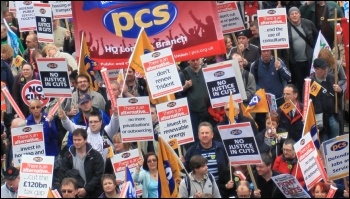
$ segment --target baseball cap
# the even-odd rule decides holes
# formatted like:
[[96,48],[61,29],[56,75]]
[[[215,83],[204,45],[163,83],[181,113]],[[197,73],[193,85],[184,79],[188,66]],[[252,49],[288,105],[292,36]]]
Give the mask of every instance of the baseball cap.
[[12,166],[9,167],[5,170],[7,171],[2,171],[3,173],[4,179],[13,180],[17,178],[19,174],[19,170]]
[[83,103],[87,102],[91,100],[91,98],[89,94],[82,94],[84,95],[80,95],[78,100],[78,104],[81,105]]
[[244,36],[248,38],[252,37],[251,36],[251,32],[250,29],[247,29],[240,31],[236,33],[236,37],[238,38],[240,36]]

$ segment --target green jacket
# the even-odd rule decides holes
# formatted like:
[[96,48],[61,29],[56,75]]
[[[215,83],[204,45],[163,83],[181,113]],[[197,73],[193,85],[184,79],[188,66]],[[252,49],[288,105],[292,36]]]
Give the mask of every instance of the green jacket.
[[[316,18],[315,9],[315,2],[311,2],[313,3],[311,5],[307,5],[305,2],[299,9],[301,14],[301,17],[312,21],[315,24],[316,28],[320,25],[316,24],[316,21],[315,16]],[[344,16],[344,14],[340,7],[336,2],[332,1],[326,1],[326,5],[328,9],[328,19],[334,19],[334,14],[335,14],[334,10],[336,7],[337,11],[337,18],[343,18]],[[331,27],[334,28],[334,23],[330,23]]]

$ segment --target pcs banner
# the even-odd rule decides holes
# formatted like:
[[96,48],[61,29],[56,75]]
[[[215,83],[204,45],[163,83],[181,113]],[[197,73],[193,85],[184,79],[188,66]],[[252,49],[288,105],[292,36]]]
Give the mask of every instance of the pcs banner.
[[85,32],[88,46],[91,54],[91,58],[99,64],[93,70],[99,70],[102,66],[108,69],[127,68],[127,63],[135,45],[137,37],[140,31],[141,27],[144,27],[150,41],[156,50],[171,47],[174,55],[175,61],[182,61],[226,53],[224,41],[220,22],[215,1],[193,2],[180,1],[136,2],[125,1],[121,3],[120,1],[112,2],[96,1],[88,2],[78,1],[72,3],[73,16],[75,27],[76,46],[80,46],[80,36],[83,30]]

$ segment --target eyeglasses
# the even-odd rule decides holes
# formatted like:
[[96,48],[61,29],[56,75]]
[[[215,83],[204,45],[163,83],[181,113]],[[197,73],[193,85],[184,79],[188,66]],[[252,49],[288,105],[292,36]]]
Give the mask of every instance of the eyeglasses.
[[41,106],[32,106],[34,107],[30,107],[30,109],[34,110],[35,109],[41,109]]
[[90,124],[95,124],[100,122],[100,120],[98,121],[89,121]]
[[89,81],[79,81],[76,83],[80,84],[83,83],[87,83]]
[[158,161],[155,159],[151,159],[147,161],[147,163],[156,162]]
[[74,191],[72,190],[61,190],[62,193],[72,193]]

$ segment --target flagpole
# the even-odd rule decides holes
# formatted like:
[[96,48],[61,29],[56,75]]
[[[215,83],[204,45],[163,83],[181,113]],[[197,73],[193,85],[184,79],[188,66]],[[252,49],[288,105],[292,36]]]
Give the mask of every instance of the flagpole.
[[302,114],[295,104],[292,102],[293,101],[289,99],[289,100],[293,105],[296,109],[303,119],[304,119],[304,118]]
[[[197,193],[198,191],[195,186],[191,179],[190,180],[190,176],[188,172],[180,159],[176,153],[173,149],[168,143],[163,140],[162,141],[164,144],[168,149],[169,150],[170,150],[177,159],[178,162],[182,168],[185,172],[188,178],[188,179],[195,189]],[[159,133],[158,138],[158,139],[162,139],[162,138]],[[179,148],[181,147],[180,145]]]
[[[337,10],[335,7],[334,12],[335,10],[334,17],[334,45],[333,43],[334,49],[334,59],[336,64],[334,66],[334,84],[338,84],[338,64],[337,60],[338,54],[337,37]],[[338,105],[337,107],[338,101],[338,97],[336,91],[335,93],[335,113],[338,113]]]
[[82,56],[81,58],[82,54],[83,46],[83,42],[85,38],[84,37],[84,31],[82,31],[82,34],[80,40],[81,38],[80,52],[80,56],[78,62],[78,75],[80,71],[80,67]]
[[127,74],[131,64],[131,59],[132,59],[135,52],[136,45],[137,45],[141,36],[142,31],[144,31],[144,26],[143,28],[142,26],[140,31],[134,47],[134,50],[133,50],[128,62],[128,68],[127,66],[126,76],[123,81],[122,89],[121,90],[123,94],[123,92],[126,81]]

